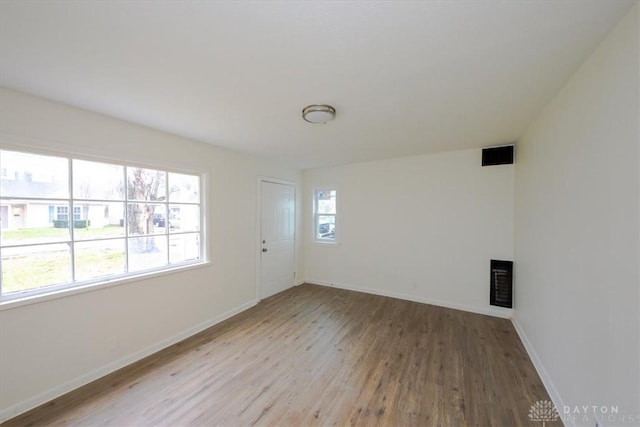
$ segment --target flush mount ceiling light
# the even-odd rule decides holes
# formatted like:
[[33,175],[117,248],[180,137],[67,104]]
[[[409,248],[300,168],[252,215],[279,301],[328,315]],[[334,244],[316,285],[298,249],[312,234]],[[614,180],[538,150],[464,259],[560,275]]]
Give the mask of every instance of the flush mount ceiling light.
[[325,123],[334,119],[336,114],[335,110],[332,106],[328,105],[309,105],[302,110],[302,116],[305,121],[316,124],[321,123]]

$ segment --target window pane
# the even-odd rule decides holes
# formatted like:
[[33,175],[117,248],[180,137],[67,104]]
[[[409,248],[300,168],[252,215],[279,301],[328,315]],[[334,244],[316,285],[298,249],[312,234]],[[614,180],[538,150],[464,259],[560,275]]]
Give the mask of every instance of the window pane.
[[167,223],[166,206],[158,204],[132,203],[128,205],[128,211],[127,215],[128,221],[128,230],[130,235],[155,234],[165,233]]
[[82,219],[75,222],[74,236],[75,240],[82,240],[113,237],[124,236],[124,203],[103,203],[96,202],[92,203],[80,203],[74,207],[74,212],[77,207],[81,211],[80,215]]
[[64,158],[29,154],[10,151],[0,150],[0,170],[2,171],[0,192],[3,197],[30,197],[53,198],[68,198],[69,192],[68,160]]
[[125,239],[117,239],[113,240],[75,243],[75,262],[76,280],[85,280],[98,277],[116,274],[121,274],[125,272]]
[[174,202],[191,202],[198,203],[200,200],[199,177],[198,176],[173,173],[169,173],[169,182],[170,186],[169,195],[169,201]]
[[167,240],[166,236],[151,236],[147,237],[130,238],[128,243],[129,257],[129,271],[134,271],[152,268],[167,265],[168,258],[167,255]]
[[170,231],[179,232],[198,231],[200,226],[200,209],[198,205],[170,205],[169,221]]
[[158,170],[129,167],[127,169],[127,192],[129,200],[150,201],[162,201],[166,200],[166,173]]
[[322,239],[328,239],[330,240],[335,239],[335,216],[331,215],[318,215],[318,220],[317,238]]
[[71,256],[68,244],[53,244],[51,245],[41,245],[24,247],[2,248],[2,293],[4,294],[71,282]]
[[330,191],[317,191],[317,214],[336,214],[336,193],[335,189]]
[[10,245],[17,245],[69,241],[69,222],[68,218],[69,204],[60,201],[4,199],[0,204],[0,213],[3,228],[0,233],[0,242],[1,246]]
[[73,194],[75,198],[86,199],[117,200],[124,200],[124,167],[119,165],[104,163],[79,160],[73,160]]
[[200,243],[199,234],[195,233],[193,234],[187,234],[173,235],[169,237],[169,241],[170,249],[169,247],[170,263],[176,263],[185,261],[198,259],[200,255]]

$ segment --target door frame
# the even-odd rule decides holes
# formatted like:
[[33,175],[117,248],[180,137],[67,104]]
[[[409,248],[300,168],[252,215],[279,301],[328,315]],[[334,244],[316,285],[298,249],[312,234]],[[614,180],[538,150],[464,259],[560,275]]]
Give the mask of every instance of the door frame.
[[297,187],[295,182],[262,176],[258,176],[257,181],[257,204],[256,227],[257,232],[255,254],[256,252],[256,303],[262,300],[261,276],[262,268],[261,256],[262,240],[262,183],[266,182],[275,184],[288,185],[293,188],[294,196],[294,273],[293,286],[296,286],[298,278],[296,269],[298,264],[298,255],[296,250],[297,242],[297,218],[298,214],[297,210]]

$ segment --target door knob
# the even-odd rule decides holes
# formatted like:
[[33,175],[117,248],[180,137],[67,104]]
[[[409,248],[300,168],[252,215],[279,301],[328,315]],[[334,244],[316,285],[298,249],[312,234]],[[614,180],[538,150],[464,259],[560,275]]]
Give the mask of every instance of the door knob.
[[262,251],[263,252],[267,252],[268,251],[267,248],[263,248]]

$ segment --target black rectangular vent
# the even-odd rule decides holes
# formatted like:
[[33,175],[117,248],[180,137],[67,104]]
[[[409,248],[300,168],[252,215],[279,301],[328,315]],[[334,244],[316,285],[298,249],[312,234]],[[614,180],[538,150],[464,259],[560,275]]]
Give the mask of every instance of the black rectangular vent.
[[514,164],[514,146],[510,144],[509,146],[505,146],[489,148],[482,149],[482,166],[489,166],[507,164]]
[[512,308],[513,304],[513,261],[491,260],[490,269],[491,267],[490,292],[490,304],[496,306]]

